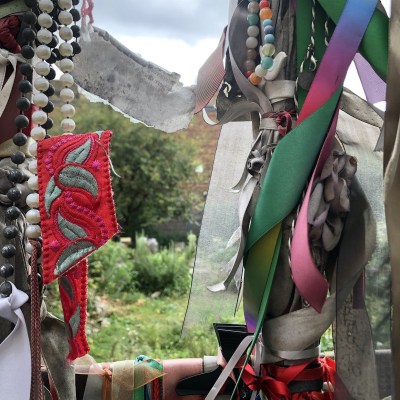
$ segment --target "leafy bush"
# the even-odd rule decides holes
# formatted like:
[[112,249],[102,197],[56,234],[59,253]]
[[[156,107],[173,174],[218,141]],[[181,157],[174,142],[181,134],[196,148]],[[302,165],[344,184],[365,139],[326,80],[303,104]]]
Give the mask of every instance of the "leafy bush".
[[154,253],[149,248],[147,244],[147,238],[143,236],[136,236],[136,249],[131,249],[118,242],[111,242],[93,254],[90,258],[90,270],[89,283],[92,289],[109,295],[113,297],[120,297],[124,294],[131,294],[138,291],[148,295],[157,292],[161,295],[176,296],[185,294],[189,291],[191,267],[195,250],[196,238],[193,234],[188,236],[188,245],[183,249],[175,249],[173,245]]

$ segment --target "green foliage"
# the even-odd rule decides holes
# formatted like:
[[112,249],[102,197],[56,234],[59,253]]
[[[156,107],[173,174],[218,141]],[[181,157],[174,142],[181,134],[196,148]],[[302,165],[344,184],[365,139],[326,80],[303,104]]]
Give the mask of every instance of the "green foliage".
[[[82,133],[110,129],[114,133],[111,145],[111,159],[115,170],[121,178],[114,177],[112,183],[118,219],[126,234],[134,239],[137,232],[141,232],[149,226],[177,217],[189,217],[193,200],[191,195],[183,189],[184,185],[194,179],[193,148],[187,141],[181,140],[175,135],[167,134],[139,123],[133,123],[127,118],[110,107],[100,103],[92,103],[82,98],[76,103],[77,114],[74,118],[77,125],[76,132]],[[57,119],[61,117],[54,112],[55,126],[59,126]]]
[[138,292],[148,295],[157,292],[164,296],[178,296],[188,293],[190,285],[190,273],[196,245],[196,239],[194,235],[188,235],[188,245],[183,249],[175,249],[173,245],[154,253],[149,248],[147,244],[147,238],[143,236],[136,236],[136,249],[131,249],[118,242],[110,242],[89,257],[90,269],[90,286],[93,290],[118,298]]

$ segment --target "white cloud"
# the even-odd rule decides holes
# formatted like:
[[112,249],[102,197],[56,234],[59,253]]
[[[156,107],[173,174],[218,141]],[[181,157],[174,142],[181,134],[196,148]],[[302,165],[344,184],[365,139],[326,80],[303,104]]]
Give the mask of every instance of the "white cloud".
[[147,37],[118,35],[116,38],[132,51],[140,55],[145,59],[154,63],[171,72],[176,72],[181,75],[181,82],[188,86],[189,85],[195,84],[198,70],[211,53],[217,46],[219,39],[217,38],[199,40],[191,46],[183,40],[162,38]]

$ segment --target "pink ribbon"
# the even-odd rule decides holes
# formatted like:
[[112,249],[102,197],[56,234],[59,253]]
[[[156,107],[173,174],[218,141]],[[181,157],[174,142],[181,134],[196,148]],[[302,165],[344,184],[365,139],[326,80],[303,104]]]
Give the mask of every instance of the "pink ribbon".
[[[342,85],[348,69],[362,39],[376,6],[377,0],[348,0],[342,14],[325,55],[322,61],[298,119],[299,124],[322,106]],[[292,262],[292,275],[294,283],[302,296],[316,311],[321,312],[328,292],[329,285],[317,268],[312,258],[308,236],[308,222],[307,218],[309,201],[315,178],[319,175],[332,147],[337,123],[339,109],[337,105],[331,124],[309,184],[298,218],[293,237],[291,250]]]

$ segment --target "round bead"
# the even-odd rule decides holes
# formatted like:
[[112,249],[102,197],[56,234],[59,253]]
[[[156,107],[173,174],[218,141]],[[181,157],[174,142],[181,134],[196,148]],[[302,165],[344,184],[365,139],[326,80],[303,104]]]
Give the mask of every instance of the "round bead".
[[56,73],[54,69],[52,67],[49,72],[46,76],[46,79],[50,81],[55,79],[56,75]]
[[72,29],[66,26],[61,26],[59,30],[59,34],[61,39],[67,41],[71,40],[73,37],[73,33]]
[[33,72],[33,69],[31,65],[27,63],[22,63],[20,66],[20,70],[21,74],[27,76],[31,76]]
[[64,25],[68,25],[72,24],[73,20],[73,16],[72,15],[69,11],[64,10],[59,13],[58,18],[59,22]]
[[45,106],[41,109],[48,114],[54,111],[54,104],[50,101],[49,101],[46,106]]
[[35,25],[37,21],[37,18],[35,13],[31,11],[26,11],[23,15],[23,22],[28,25]]
[[49,27],[49,30],[53,33],[54,33],[58,31],[59,27],[58,23],[54,20],[53,19],[51,27]]
[[80,10],[75,9],[71,9],[70,12],[72,16],[74,22],[78,22],[81,18],[79,11]]
[[15,220],[20,216],[21,212],[18,207],[14,206],[13,206],[6,208],[6,218],[10,220]]
[[11,295],[12,291],[12,286],[10,282],[6,281],[0,285],[0,296],[4,297],[8,297]]
[[49,72],[50,70],[50,66],[48,62],[44,61],[39,61],[35,66],[35,70],[38,75],[46,76]]
[[38,209],[30,209],[26,214],[26,218],[29,224],[39,224],[40,222],[40,213]]
[[64,132],[72,132],[74,131],[76,126],[74,121],[70,118],[65,118],[67,119],[63,119],[61,123],[61,127]]
[[16,252],[16,249],[14,245],[12,244],[7,244],[1,248],[1,253],[4,258],[10,258],[14,256]]
[[51,49],[46,45],[39,45],[36,49],[36,54],[40,59],[47,60],[51,55]]
[[37,155],[37,144],[36,142],[33,142],[29,145],[28,149],[30,154],[34,157],[38,156]]
[[19,110],[24,111],[30,110],[29,109],[31,105],[30,101],[25,97],[19,97],[16,102],[16,106]]
[[262,46],[261,52],[262,56],[267,57],[271,57],[274,55],[275,51],[275,46],[272,44],[267,43]]
[[[26,253],[31,254],[33,254],[34,248],[30,242],[27,242],[25,246],[25,249]],[[29,277],[28,278],[29,280]]]
[[9,200],[13,202],[18,201],[21,197],[21,192],[19,188],[15,187],[11,187],[7,192],[7,196]]
[[258,65],[255,69],[255,74],[260,77],[264,77],[267,73],[267,70],[265,69],[260,65]]
[[58,6],[63,10],[69,9],[72,8],[72,0],[58,0]]
[[246,55],[247,55],[247,59],[254,60],[256,59],[258,55],[256,50],[254,49],[248,49]]
[[8,173],[8,178],[11,182],[16,183],[21,183],[24,179],[24,175],[20,169],[16,168],[15,169],[9,170]]
[[71,87],[74,83],[74,79],[72,75],[68,73],[63,73],[65,74],[61,75],[59,79],[61,83],[62,83],[64,87]]
[[78,25],[74,25],[71,27],[72,33],[73,31],[73,35],[75,38],[79,38],[80,36],[80,29]]
[[32,190],[38,190],[38,178],[35,174],[34,176],[31,176],[28,180],[28,187]]
[[273,15],[272,10],[269,8],[262,8],[260,12],[260,19],[263,20],[267,19],[271,19]]
[[28,225],[25,232],[27,237],[30,239],[38,239],[41,235],[41,229],[39,225]]
[[249,25],[257,25],[259,21],[259,16],[256,14],[249,14],[247,17],[247,21]]
[[273,63],[273,59],[270,57],[263,57],[261,61],[261,66],[266,70],[267,70],[272,67]]
[[53,21],[50,15],[46,13],[41,13],[38,17],[38,22],[41,27],[47,28],[51,28],[53,23]]
[[20,92],[24,93],[28,93],[32,91],[32,87],[31,83],[27,80],[21,80],[18,85],[18,88]]
[[49,84],[47,90],[44,91],[44,95],[45,94],[49,97],[53,96],[55,93],[55,89],[53,85]]
[[[22,164],[25,160],[25,158],[26,158],[24,153],[20,151],[17,151],[13,153],[10,158],[11,158],[11,160],[14,164],[18,165]],[[16,199],[17,200],[13,200],[14,201],[18,200]],[[12,200],[11,198],[9,199]]]
[[51,51],[50,47],[45,45],[46,44],[41,44],[40,46],[36,47],[36,55],[43,60],[45,60],[49,59],[51,55]]
[[19,232],[17,226],[13,225],[7,225],[3,230],[3,235],[6,239],[10,240],[15,238],[18,236]]
[[265,27],[269,25],[273,25],[273,23],[272,19],[267,19],[263,20],[263,27]]
[[47,120],[47,114],[44,112],[40,110],[36,111],[32,114],[32,121],[36,124],[40,125],[44,124]]
[[257,37],[258,36],[260,31],[257,25],[252,25],[248,27],[247,32],[248,36],[255,37]]
[[257,14],[259,12],[260,8],[259,4],[256,2],[250,2],[248,5],[248,12],[252,14]]
[[246,40],[246,47],[249,49],[255,49],[258,45],[258,40],[254,37],[248,37]]
[[264,38],[264,42],[267,43],[273,44],[275,42],[275,38],[273,34],[266,34]]
[[262,78],[256,75],[255,72],[250,75],[249,80],[253,85],[258,85],[262,82]]
[[[52,39],[48,45],[50,48],[54,48],[58,46],[59,41],[58,37],[54,35],[52,35]],[[51,57],[52,56],[48,57],[51,58]]]
[[81,47],[78,42],[75,41],[71,43],[72,48],[73,46],[73,51],[74,55],[80,54],[81,52]]
[[25,59],[29,59],[28,60],[33,58],[35,54],[35,52],[32,46],[28,45],[23,45],[21,49],[21,54]]
[[63,104],[60,111],[64,117],[73,117],[75,114],[75,108],[73,105],[69,104]]
[[73,61],[67,58],[65,58],[60,61],[59,66],[62,72],[70,72],[73,70],[74,66]]
[[75,6],[79,5],[79,1],[81,0],[72,0],[72,4]]
[[27,136],[22,132],[17,132],[17,133],[13,135],[13,142],[16,146],[21,147],[19,146],[24,146],[27,142]]
[[33,103],[37,106],[41,108],[47,105],[48,101],[48,97],[45,94],[41,93],[36,93],[33,97]]
[[265,8],[270,7],[270,2],[266,0],[261,0],[259,5],[261,9],[262,8]]
[[0,277],[4,278],[4,279],[8,278],[14,274],[14,269],[13,265],[7,263],[0,266]]
[[31,42],[35,40],[36,36],[36,34],[34,30],[30,28],[24,28],[22,32],[22,37],[25,43],[26,42]]
[[64,57],[69,57],[73,55],[73,49],[71,44],[70,43],[64,42],[65,43],[61,43],[59,47],[60,54]]
[[54,6],[52,1],[50,0],[39,0],[38,2],[38,6],[41,11],[44,12],[49,13],[53,11]]
[[273,34],[274,32],[274,27],[271,25],[266,25],[268,26],[264,27],[264,34]]
[[50,118],[47,119],[47,120],[42,126],[44,129],[49,130],[53,127],[53,120]]
[[34,85],[35,89],[36,89],[39,91],[46,91],[49,87],[49,82],[46,78],[40,77],[36,79],[35,78]]
[[38,208],[39,206],[39,194],[37,193],[31,193],[27,196],[26,201],[27,205],[31,208]]
[[39,41],[40,42],[45,44],[49,44],[52,40],[53,35],[52,34],[49,30],[45,28],[41,28],[37,33],[37,38]]
[[[40,141],[46,138],[46,133],[45,129],[41,126],[36,126],[38,127],[34,127],[31,131],[31,137],[36,141]],[[46,119],[47,121],[47,118]]]
[[29,124],[29,120],[25,115],[21,114],[19,115],[17,115],[15,119],[15,123],[17,127],[17,128],[22,129],[26,128]]
[[50,64],[54,64],[58,59],[58,58],[55,52],[53,50],[51,54],[51,55],[47,60],[48,63]]
[[31,173],[36,174],[37,174],[37,160],[35,159],[36,160],[31,160],[28,165],[28,168]]
[[254,71],[256,65],[255,64],[254,60],[246,60],[244,64],[244,67],[246,71]]
[[61,90],[60,95],[61,100],[66,103],[71,101],[73,100],[75,96],[73,90],[72,90],[69,88],[65,88]]

